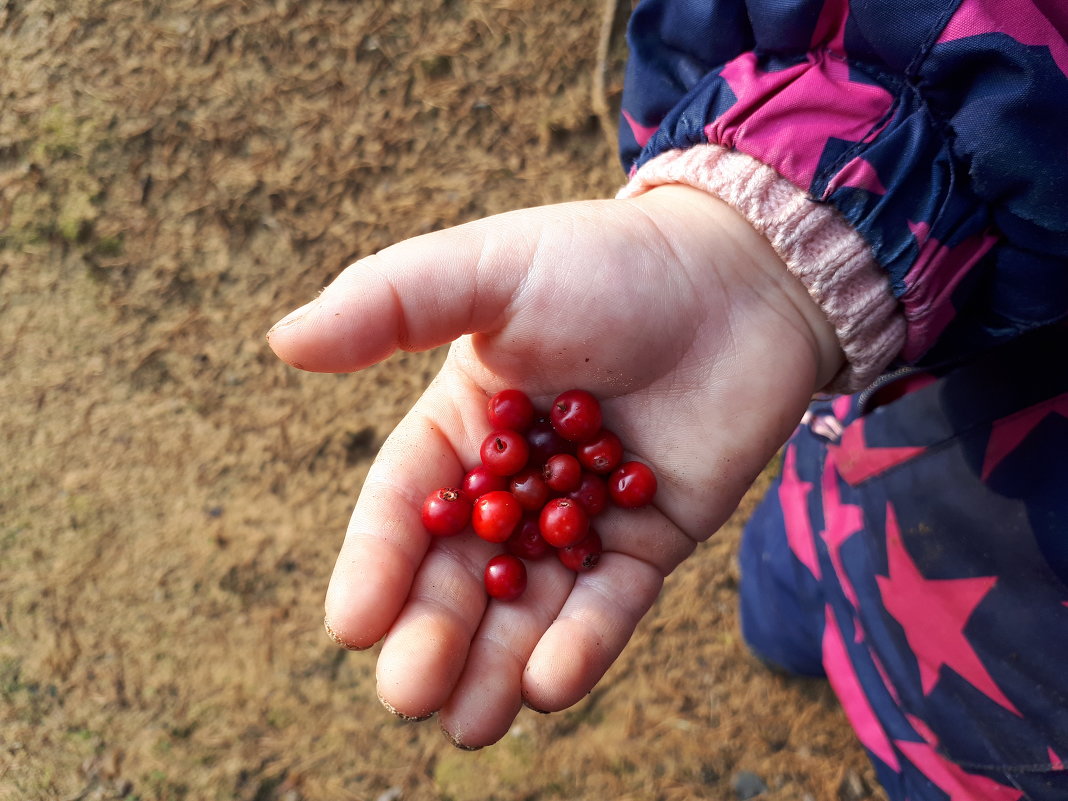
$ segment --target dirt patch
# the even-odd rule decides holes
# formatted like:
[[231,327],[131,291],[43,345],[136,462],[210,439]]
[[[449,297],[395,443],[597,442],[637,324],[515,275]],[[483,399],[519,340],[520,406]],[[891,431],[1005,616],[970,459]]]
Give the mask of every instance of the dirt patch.
[[[385,713],[374,697],[374,653],[352,654],[335,648],[321,629],[322,594],[356,493],[377,447],[433,375],[443,353],[403,355],[355,376],[305,375],[282,366],[266,349],[262,334],[280,315],[309,299],[347,263],[397,240],[509,208],[612,194],[622,177],[589,94],[596,83],[600,4],[525,0],[373,2],[185,0],[143,3],[39,0],[0,8],[0,52],[8,68],[0,136],[0,426],[6,443],[0,473],[0,799],[393,799],[733,799],[739,771],[757,774],[771,799],[879,799],[865,758],[824,684],[783,680],[759,669],[737,639],[732,555],[741,516],[673,576],[630,647],[591,697],[568,712],[545,717],[524,711],[504,743],[475,754],[456,751],[431,723],[405,725]],[[619,46],[607,61],[605,97],[619,99]]]

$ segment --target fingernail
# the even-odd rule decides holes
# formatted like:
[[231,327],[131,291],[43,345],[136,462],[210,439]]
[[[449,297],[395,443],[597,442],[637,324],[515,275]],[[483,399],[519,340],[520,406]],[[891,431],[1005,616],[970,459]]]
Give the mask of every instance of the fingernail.
[[327,620],[324,617],[323,625],[327,634],[334,643],[349,650],[356,651],[366,650],[366,647],[362,646],[357,646],[343,640],[330,626]]
[[461,750],[470,752],[480,750],[484,746],[473,746],[464,744],[454,735],[449,732],[443,727],[440,728],[443,734],[450,742],[453,746]]
[[533,711],[539,714],[547,715],[552,713],[548,710],[543,710],[536,707],[531,704],[526,698],[521,698],[522,702],[524,706]]
[[418,722],[426,720],[432,717],[434,713],[432,712],[422,715],[408,715],[401,712],[379,695],[378,699],[383,706],[393,715],[407,722]]
[[315,301],[312,301],[291,312],[273,325],[268,332],[268,337],[275,331],[281,328],[289,326],[301,320],[308,312]]

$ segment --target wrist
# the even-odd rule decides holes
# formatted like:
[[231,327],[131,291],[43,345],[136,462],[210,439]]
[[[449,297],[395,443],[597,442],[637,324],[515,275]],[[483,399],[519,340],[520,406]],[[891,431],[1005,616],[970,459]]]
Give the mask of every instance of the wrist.
[[793,274],[766,238],[756,231],[748,221],[723,201],[708,193],[683,184],[665,184],[654,188],[634,199],[654,220],[679,253],[699,253],[697,269],[714,270],[724,293],[728,294],[736,313],[745,358],[763,361],[765,354],[775,355],[769,366],[780,358],[789,363],[808,396],[832,384],[845,365],[845,357],[833,324],[799,278]]
[[645,164],[618,195],[623,198],[640,196],[658,186],[681,185],[692,187],[721,199],[744,218],[773,249],[786,269],[800,282],[833,329],[845,359],[839,373],[819,389],[841,392],[853,392],[869,384],[901,352],[905,337],[905,319],[885,273],[875,261],[869,245],[832,206],[812,200],[805,191],[789,182],[771,167],[743,153],[712,144],[703,144],[684,150],[664,152]]

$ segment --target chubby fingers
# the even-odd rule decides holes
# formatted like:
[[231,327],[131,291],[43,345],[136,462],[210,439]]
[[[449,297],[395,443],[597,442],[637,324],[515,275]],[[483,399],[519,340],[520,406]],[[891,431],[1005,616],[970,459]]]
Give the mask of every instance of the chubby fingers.
[[530,581],[526,595],[510,604],[491,602],[471,644],[462,673],[440,715],[441,728],[459,747],[476,748],[495,742],[505,735],[523,703],[543,712],[559,711],[573,705],[590,692],[622,651],[638,623],[657,598],[665,576],[695,547],[658,509],[648,508],[639,510],[611,511],[596,520],[605,549],[599,564],[591,570],[575,575],[552,556],[528,565]]
[[434,544],[421,522],[421,506],[428,493],[439,487],[457,485],[464,472],[464,466],[477,459],[481,433],[467,430],[465,420],[478,419],[485,402],[484,395],[451,369],[443,370],[386,440],[369,471],[357,501],[329,583],[325,603],[327,629],[338,643],[353,649],[367,648],[382,639],[394,624],[406,602],[414,582]]

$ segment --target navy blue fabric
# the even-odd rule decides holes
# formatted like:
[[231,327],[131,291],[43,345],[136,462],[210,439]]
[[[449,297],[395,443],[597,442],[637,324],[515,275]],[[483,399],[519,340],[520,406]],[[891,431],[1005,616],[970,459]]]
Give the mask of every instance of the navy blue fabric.
[[[755,651],[779,665],[812,674],[807,661],[822,645],[825,669],[892,800],[977,799],[1053,801],[1068,798],[1068,464],[1068,371],[1041,369],[1068,351],[1068,329],[1060,327],[1027,335],[983,358],[936,375],[919,374],[918,385],[890,403],[878,404],[881,393],[867,393],[816,404],[786,447],[787,466],[748,524],[741,551],[743,632]],[[847,659],[826,659],[827,654],[846,653]]]
[[[647,0],[636,5],[627,36],[631,51],[624,91],[620,146],[624,168],[631,172],[662,152],[711,142],[744,152],[770,164],[820,202],[833,204],[870,244],[876,261],[886,269],[890,287],[909,311],[910,341],[896,363],[931,365],[962,357],[1068,317],[1068,2],[1039,0]],[[789,125],[822,129],[822,137],[790,144]],[[800,63],[810,72],[780,86],[771,79],[775,74]],[[871,94],[885,93],[885,114],[879,117],[880,100]],[[750,93],[741,102],[737,89]]]

